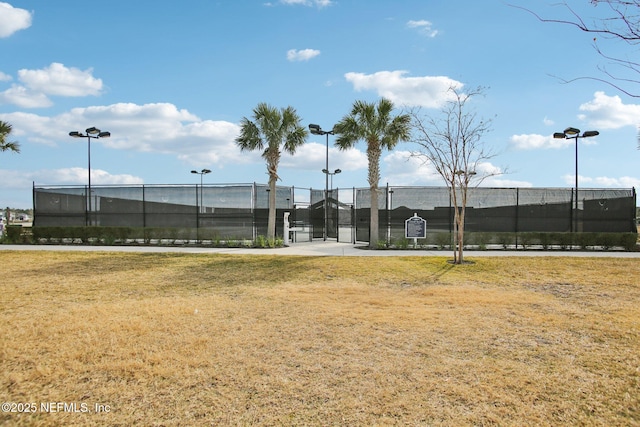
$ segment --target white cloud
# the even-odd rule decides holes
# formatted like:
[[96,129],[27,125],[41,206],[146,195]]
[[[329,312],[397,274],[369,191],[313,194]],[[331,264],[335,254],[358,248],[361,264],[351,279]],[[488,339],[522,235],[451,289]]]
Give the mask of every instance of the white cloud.
[[[626,176],[616,178],[614,177],[587,177],[580,175],[578,175],[579,186],[586,186],[596,188],[632,188],[630,187],[640,188],[640,178],[637,178]],[[568,186],[575,186],[575,175],[566,174],[562,178]]]
[[[384,157],[383,162],[385,166],[385,176],[380,182],[387,182],[391,185],[400,186],[423,186],[427,185],[442,186],[446,185],[442,178],[430,162],[426,161],[424,157],[411,156],[411,152],[407,151],[397,150]],[[481,182],[481,186],[486,187],[532,187],[531,182],[510,180],[505,177],[503,169],[489,162],[483,162],[478,164],[476,168],[479,176],[495,175],[488,177]]]
[[[84,139],[74,139],[67,136],[70,131],[84,132],[86,127],[95,126],[111,133],[111,137],[93,142],[112,149],[164,154],[172,156],[194,167],[208,167],[215,166],[222,168],[245,164],[264,164],[260,151],[241,152],[234,141],[239,132],[238,124],[225,121],[203,120],[186,110],[178,109],[174,104],[164,103],[139,105],[130,103],[120,103],[112,105],[76,108],[54,117],[48,117],[22,112],[0,114],[0,119],[12,123],[15,135],[20,141],[51,145],[66,143],[87,143]],[[294,156],[282,153],[281,167],[305,170],[315,169],[319,171],[325,167],[326,144],[317,142],[310,142],[298,148]],[[367,154],[355,148],[343,151],[330,145],[330,167],[345,170],[367,170]]]
[[[280,164],[283,167],[308,170],[315,170],[320,171],[326,167],[326,145],[315,142],[308,142],[297,149],[294,156],[283,153]],[[360,170],[368,168],[367,158],[365,153],[355,148],[344,150],[331,146],[329,148],[330,170],[339,169],[345,171]]]
[[544,125],[547,126],[552,126],[556,123],[554,121],[546,117],[544,117],[543,122]]
[[10,36],[16,32],[30,27],[32,20],[32,14],[28,11],[24,9],[15,8],[11,5],[5,2],[0,2],[0,38],[5,38]]
[[391,185],[402,186],[425,185],[434,185],[439,186],[445,183],[430,163],[425,163],[424,158],[414,157],[411,156],[411,152],[402,150],[396,150],[383,157],[384,171],[384,177],[381,182],[387,182]]
[[586,122],[591,126],[601,129],[615,129],[627,126],[637,126],[640,121],[640,105],[636,104],[631,104],[625,105],[619,96],[608,96],[603,92],[599,91],[594,93],[594,99],[580,106],[580,111],[586,112],[577,117]]
[[[33,182],[47,182],[48,185],[84,185],[87,181],[87,168],[74,167],[48,170],[47,169],[27,172],[25,171],[0,170],[0,179],[3,183],[4,189],[23,189],[31,187]],[[115,175],[99,169],[91,169],[92,183],[99,185],[118,185],[143,184],[143,179],[132,175],[124,174]]]
[[557,149],[572,146],[575,142],[572,138],[571,140],[563,139],[555,139],[552,135],[546,136],[535,134],[523,134],[521,135],[513,135],[510,139],[510,143],[515,149],[522,150],[545,149]]
[[18,71],[19,78],[29,89],[49,95],[76,97],[92,95],[99,95],[103,87],[102,80],[92,77],[92,69],[88,69],[84,71],[72,67],[68,68],[60,63],[52,63],[50,66],[40,70],[31,70],[23,69]]
[[511,179],[504,178],[504,174],[503,176],[497,176],[489,177],[483,181],[481,186],[486,187],[511,188],[519,187],[520,188],[529,188],[534,187],[532,183],[528,181],[511,180]]
[[33,91],[23,86],[13,84],[10,89],[0,92],[0,104],[12,104],[22,108],[41,108],[53,105],[52,101],[43,93]]
[[[39,175],[44,176],[46,180],[50,185],[71,184],[83,184],[87,182],[87,169],[78,167],[72,168],[65,168],[46,171],[40,171]],[[91,182],[97,185],[118,185],[141,184],[144,182],[141,178],[126,174],[113,175],[106,171],[91,168]]]
[[0,81],[11,81],[12,79],[12,77],[11,76],[4,73],[0,71]]
[[38,70],[20,69],[17,74],[22,85],[14,84],[11,88],[0,93],[0,104],[13,104],[23,108],[35,108],[48,107],[54,104],[47,95],[73,97],[78,97],[91,95],[96,96],[100,94],[103,88],[102,80],[92,76],[92,68],[84,71],[74,68],[68,68],[59,63],[53,63],[48,67]]
[[292,49],[287,51],[287,61],[307,61],[319,55],[321,51],[313,49],[306,49],[298,50]]
[[34,178],[34,173],[15,170],[4,169],[0,169],[0,182],[2,182],[2,186],[3,190],[12,190],[16,189],[21,190],[27,189],[33,186]]
[[[280,0],[280,4],[291,5],[316,6],[320,8],[327,7],[333,4],[333,0]],[[268,6],[272,5],[271,3],[267,3]]]
[[446,102],[450,100],[453,95],[449,89],[454,88],[460,89],[464,84],[447,77],[441,76],[406,77],[407,71],[399,70],[396,71],[382,71],[370,74],[351,72],[345,74],[346,80],[353,84],[355,91],[374,90],[381,96],[389,99],[398,105],[409,106],[420,106],[430,108],[439,108]]
[[202,120],[188,111],[167,103],[160,103],[139,105],[130,103],[119,103],[110,105],[76,108],[57,116],[49,117],[20,112],[0,114],[0,119],[12,123],[14,132],[19,139],[42,144],[51,144],[82,142],[67,136],[70,131],[84,132],[86,127],[96,126],[111,133],[111,137],[95,141],[112,149],[162,153],[175,156],[193,166],[214,163],[219,165],[241,163],[260,160],[260,153],[241,153],[233,141],[239,132],[239,126],[234,123],[223,121]]
[[0,119],[8,122],[12,124],[12,135],[19,137],[23,137],[29,135],[29,141],[35,142],[43,142],[43,140],[39,141],[37,139],[40,136],[51,142],[50,145],[55,145],[52,140],[52,136],[54,138],[62,135],[52,135],[50,130],[52,127],[52,118],[41,116],[35,114],[19,112],[15,112],[13,113],[0,114]]
[[436,37],[439,33],[439,31],[432,28],[433,24],[429,21],[425,20],[411,20],[406,23],[408,28],[413,28],[418,30],[422,34],[430,38]]

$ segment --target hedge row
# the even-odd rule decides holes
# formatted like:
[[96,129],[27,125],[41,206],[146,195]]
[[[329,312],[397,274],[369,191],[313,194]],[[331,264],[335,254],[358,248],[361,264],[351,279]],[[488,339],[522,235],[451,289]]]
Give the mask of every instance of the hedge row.
[[84,226],[54,227],[45,226],[20,229],[8,234],[6,240],[10,243],[61,244],[90,244],[113,245],[142,244],[169,245],[177,245],[196,244],[213,246],[236,247],[278,247],[283,245],[282,239],[270,239],[260,236],[255,240],[230,236],[220,236],[215,230],[207,229],[177,228],[149,228]]
[[[83,226],[55,227],[33,227],[9,226],[4,240],[9,243],[101,244],[105,245],[148,244],[166,245],[191,244],[232,247],[246,246],[253,247],[275,247],[282,246],[282,239],[269,240],[259,235],[256,240],[219,235],[215,230],[209,229],[177,228],[146,228]],[[568,233],[546,232],[499,233],[465,232],[465,247],[479,249],[486,249],[490,246],[497,246],[502,248],[529,249],[538,248],[547,250],[552,249],[594,249],[605,250],[620,248],[630,252],[638,249],[638,234],[633,232],[623,233]],[[452,247],[451,234],[446,232],[428,234],[426,239],[418,239],[418,246],[423,247],[443,249]],[[391,242],[381,241],[377,244],[379,249],[405,249],[413,247],[413,239],[400,238],[391,240]]]
[[[572,249],[587,249],[606,250],[618,248],[628,251],[634,251],[638,249],[638,234],[632,232],[620,233],[585,232],[577,233],[545,232],[500,233],[478,232],[465,232],[464,239],[465,247],[477,249],[486,249],[491,246],[496,246],[506,249],[530,249],[537,248],[546,250],[555,249],[567,250]],[[417,239],[417,246],[424,248],[428,247],[441,249],[450,248],[452,244],[452,234],[446,232],[427,234],[427,239]],[[390,242],[382,242],[378,246],[379,248],[388,247],[399,249],[413,248],[413,239],[400,238],[394,239]]]

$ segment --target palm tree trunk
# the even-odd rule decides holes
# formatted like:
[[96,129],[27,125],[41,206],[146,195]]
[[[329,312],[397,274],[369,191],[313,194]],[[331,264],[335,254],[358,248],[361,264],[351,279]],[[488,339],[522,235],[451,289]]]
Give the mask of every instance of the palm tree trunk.
[[379,141],[375,140],[368,141],[367,153],[369,169],[368,174],[368,181],[370,185],[370,198],[371,202],[370,217],[369,247],[374,250],[377,246],[379,235],[378,187],[378,183],[380,178],[380,165],[379,167],[381,152]]
[[268,218],[267,235],[267,239],[275,239],[276,219],[276,177],[271,175],[270,174],[269,181],[269,205]]
[[377,187],[372,187],[370,190],[370,198],[371,202],[370,217],[370,230],[369,234],[370,238],[369,247],[372,249],[376,249],[378,240],[379,221],[378,198],[378,191]]

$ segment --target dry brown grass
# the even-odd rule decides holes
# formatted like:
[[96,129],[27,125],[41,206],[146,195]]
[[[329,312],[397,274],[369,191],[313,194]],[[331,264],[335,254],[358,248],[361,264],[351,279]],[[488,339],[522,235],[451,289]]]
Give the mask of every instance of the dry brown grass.
[[[452,266],[443,258],[337,258],[161,254],[1,252],[0,363],[0,395],[2,402],[37,403],[36,414],[0,413],[0,425],[196,426],[201,425],[517,425],[640,425],[640,263],[633,259],[479,258],[474,265]],[[90,412],[43,413],[41,402],[85,403]],[[95,404],[108,405],[109,413],[95,413]]]

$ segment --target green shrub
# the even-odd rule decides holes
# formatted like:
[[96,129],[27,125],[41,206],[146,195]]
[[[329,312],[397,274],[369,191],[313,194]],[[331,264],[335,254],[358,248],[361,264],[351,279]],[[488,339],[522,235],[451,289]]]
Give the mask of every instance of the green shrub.
[[557,233],[552,233],[554,241],[559,245],[561,249],[565,250],[569,249],[572,245],[573,238],[572,233],[563,232],[559,232]]
[[255,245],[256,247],[261,248],[265,248],[267,245],[267,238],[263,235],[258,235],[256,238]]
[[6,240],[10,243],[15,244],[22,243],[22,237],[23,227],[20,225],[7,225],[6,230]]
[[116,227],[115,229],[115,233],[117,237],[118,240],[124,245],[127,241],[133,230],[129,227]]
[[192,240],[197,240],[197,235],[199,232],[199,230],[190,228],[182,228],[179,232],[179,237],[182,241],[183,239],[184,244],[188,244]]
[[178,238],[180,234],[179,231],[179,229],[175,228],[170,228],[168,231],[167,236],[171,245],[175,245]]
[[115,227],[105,227],[98,231],[100,231],[98,238],[99,241],[107,245],[113,245],[118,238],[118,229]]
[[538,240],[542,246],[544,250],[546,250],[550,248],[554,243],[553,237],[552,233],[545,232],[541,232],[538,236]]
[[33,227],[32,231],[34,240],[37,243],[42,241],[43,240],[47,242],[48,243],[50,243],[52,238],[51,235],[51,228],[49,227]]
[[270,248],[284,247],[284,240],[278,237],[269,239],[262,235],[258,235],[254,241],[243,239],[234,239],[228,240],[228,245],[235,245],[231,247],[243,247]]
[[410,241],[408,238],[404,237],[397,239],[395,243],[394,244],[395,247],[399,249],[408,249],[409,245],[410,245]]
[[446,232],[441,232],[436,234],[435,238],[435,242],[438,248],[440,249],[444,249],[450,246],[451,242],[451,238],[450,233]]
[[599,242],[598,235],[600,233],[582,232],[578,232],[580,233],[575,233],[576,237],[576,242],[581,249],[585,250],[591,247],[599,246]]
[[204,228],[206,229],[201,229],[201,240],[206,240],[210,241],[212,245],[216,246],[216,242],[219,242],[219,234],[217,230],[210,228]]
[[465,245],[473,245],[477,246],[481,250],[486,250],[488,245],[491,241],[491,236],[489,233],[481,232],[466,232],[464,236]]
[[240,240],[233,238],[227,238],[226,241],[226,246],[230,248],[236,248],[240,246]]
[[268,239],[268,240],[267,244],[269,248],[283,247],[283,240],[277,237],[273,239]]
[[519,234],[519,239],[520,243],[525,250],[536,242],[536,233],[530,232],[524,232]]
[[619,243],[626,251],[633,251],[637,250],[638,246],[637,242],[638,240],[638,233],[628,232],[630,233],[621,233]]
[[515,233],[503,232],[501,233],[496,233],[496,239],[497,243],[501,245],[503,249],[507,249],[508,247],[516,242]]
[[599,233],[595,236],[595,240],[598,246],[601,246],[604,250],[608,250],[617,245],[618,241],[619,241],[618,237],[616,233]]

